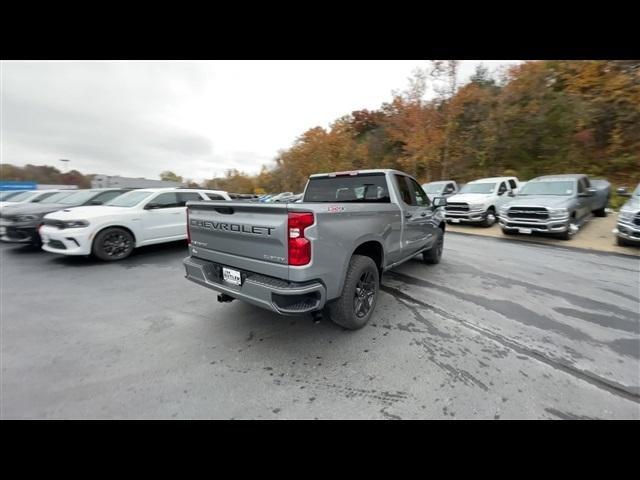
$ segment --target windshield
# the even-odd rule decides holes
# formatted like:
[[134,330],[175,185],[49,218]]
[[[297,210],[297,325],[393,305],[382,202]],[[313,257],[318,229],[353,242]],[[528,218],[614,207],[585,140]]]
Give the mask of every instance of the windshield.
[[465,193],[488,194],[493,193],[494,189],[496,185],[495,183],[471,183],[463,186],[459,193],[463,194]]
[[47,204],[49,204],[58,203],[61,199],[66,197],[72,194],[74,192],[58,192],[43,199],[40,203]]
[[547,195],[568,196],[573,194],[574,188],[574,181],[541,181],[539,182],[529,182],[523,187],[519,193],[519,195]]
[[57,203],[67,205],[78,206],[83,204],[89,200],[98,193],[95,191],[88,190],[86,191],[79,191],[71,194],[61,199]]
[[39,192],[33,191],[25,191],[9,198],[8,201],[13,202],[19,202],[27,200]]
[[117,197],[109,201],[104,204],[106,206],[133,207],[151,195],[151,192],[131,191]]
[[444,188],[445,184],[439,183],[432,183],[430,184],[426,184],[422,185],[422,187],[425,193],[430,194],[434,194],[442,192]]
[[4,192],[0,192],[0,201],[8,201],[9,198],[14,197],[23,192],[17,191],[2,191]]

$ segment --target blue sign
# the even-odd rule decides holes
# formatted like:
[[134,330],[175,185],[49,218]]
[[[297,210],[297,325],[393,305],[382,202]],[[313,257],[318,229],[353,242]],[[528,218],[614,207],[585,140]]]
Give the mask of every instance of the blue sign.
[[21,190],[37,190],[37,183],[33,182],[9,181],[0,181],[0,191]]

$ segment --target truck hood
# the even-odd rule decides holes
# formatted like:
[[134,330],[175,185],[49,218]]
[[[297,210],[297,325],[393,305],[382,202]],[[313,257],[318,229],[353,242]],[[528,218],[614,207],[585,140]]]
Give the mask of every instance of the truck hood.
[[510,206],[514,205],[523,206],[538,206],[556,208],[560,208],[569,204],[573,197],[569,196],[539,195],[525,195],[521,196],[517,196],[504,204]]
[[627,210],[639,211],[640,209],[640,196],[634,196],[626,202],[621,208]]
[[458,202],[474,204],[475,203],[483,203],[494,196],[490,194],[466,193],[464,194],[455,194],[447,198],[447,203],[458,203]]
[[107,206],[101,206],[98,205],[94,206],[69,207],[63,209],[59,209],[46,217],[50,219],[63,220],[73,220],[99,218],[99,217],[115,215],[127,212],[134,212],[131,208],[127,207]]

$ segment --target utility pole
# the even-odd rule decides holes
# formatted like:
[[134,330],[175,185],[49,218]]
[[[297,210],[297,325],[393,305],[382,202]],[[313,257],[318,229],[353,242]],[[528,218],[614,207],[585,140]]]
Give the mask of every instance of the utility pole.
[[67,163],[71,161],[68,159],[59,159],[60,162],[63,162],[63,166],[64,165],[62,173],[68,173],[63,170],[68,167],[65,166],[69,164]]

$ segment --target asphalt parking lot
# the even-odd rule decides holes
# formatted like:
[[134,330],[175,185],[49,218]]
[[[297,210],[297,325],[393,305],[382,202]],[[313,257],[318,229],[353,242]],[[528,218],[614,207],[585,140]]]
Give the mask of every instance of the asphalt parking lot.
[[413,260],[386,275],[372,323],[357,332],[346,331],[328,321],[313,323],[309,316],[282,317],[240,302],[218,304],[214,293],[184,280],[181,260],[187,254],[185,242],[140,249],[123,262],[108,264],[85,258],[64,257],[5,244],[1,245],[2,386],[0,412],[1,418],[91,418],[336,419],[477,419],[640,418],[640,258],[583,251],[466,235],[447,234],[443,262],[432,267]]

